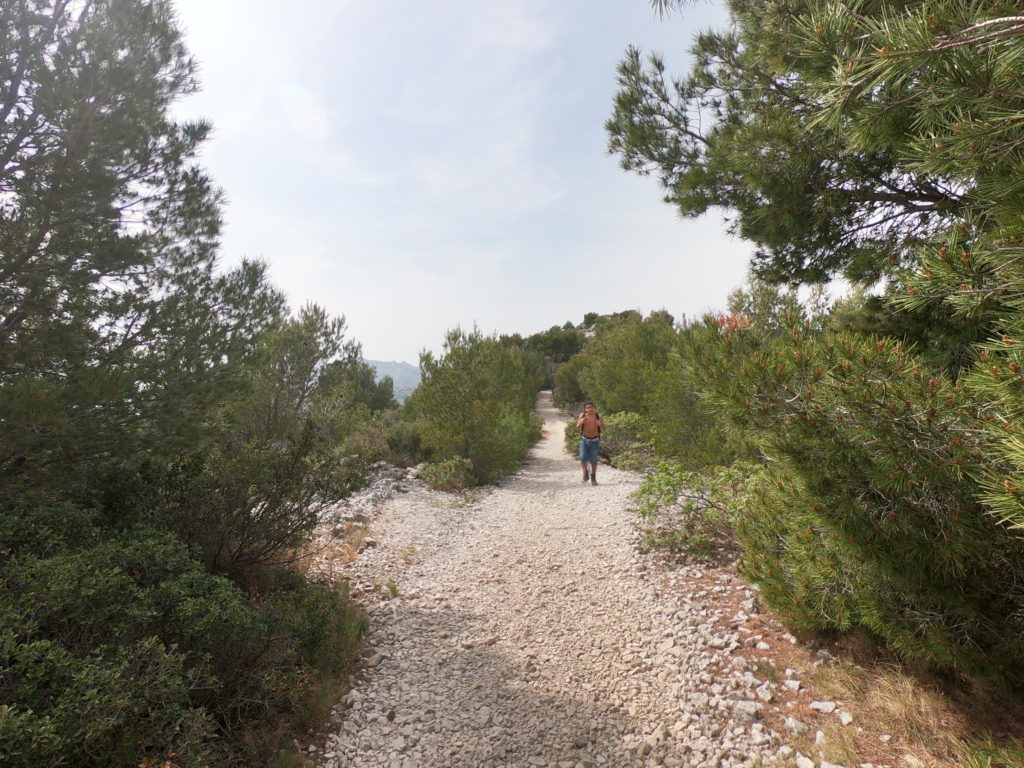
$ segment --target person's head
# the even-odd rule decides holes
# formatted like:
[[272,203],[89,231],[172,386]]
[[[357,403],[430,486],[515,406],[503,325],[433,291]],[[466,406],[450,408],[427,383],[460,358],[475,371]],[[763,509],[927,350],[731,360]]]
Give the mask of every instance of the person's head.
[[588,400],[584,405],[583,409],[585,414],[592,414],[596,411],[594,404]]

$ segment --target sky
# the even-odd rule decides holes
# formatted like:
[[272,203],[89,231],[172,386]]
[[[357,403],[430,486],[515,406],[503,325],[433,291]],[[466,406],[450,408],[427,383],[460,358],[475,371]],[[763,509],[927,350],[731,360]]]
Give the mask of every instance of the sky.
[[426,0],[388,4],[367,0],[308,0],[293,5],[274,0],[175,0],[187,46],[198,61],[202,90],[177,106],[180,117],[206,117],[215,127],[201,160],[226,195],[222,258],[226,266],[246,257],[262,259],[294,309],[310,301],[346,318],[349,337],[361,342],[366,359],[417,362],[421,350],[440,351],[447,329],[479,327],[484,333],[531,333],[582,319],[585,313],[665,309],[678,317],[724,307],[727,294],[744,281],[752,248],[726,233],[722,212],[685,220],[664,200],[657,179],[624,172],[608,153],[604,123],[611,114],[616,66],[629,45],[664,54],[670,72],[689,69],[688,49],[696,31],[725,26],[725,11],[709,1],[690,6],[681,14],[660,20],[646,0],[503,0]]

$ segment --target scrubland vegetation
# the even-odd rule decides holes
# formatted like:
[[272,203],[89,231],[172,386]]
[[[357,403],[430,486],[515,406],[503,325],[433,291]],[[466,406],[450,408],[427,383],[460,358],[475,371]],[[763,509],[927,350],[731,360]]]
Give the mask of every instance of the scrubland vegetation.
[[[751,282],[731,297],[727,310],[674,324],[664,315],[603,317],[583,350],[556,373],[558,398],[567,405],[587,396],[630,429],[629,445],[612,448],[610,459],[628,466],[639,457],[654,470],[640,494],[641,512],[651,520],[651,542],[703,554],[718,535],[735,540],[741,568],[792,627],[833,637],[866,637],[916,670],[982,697],[1001,695],[1019,704],[1024,690],[1024,601],[1021,413],[1024,288],[1021,176],[1024,140],[1016,115],[1024,98],[1019,86],[1024,57],[1020,20],[998,3],[976,4],[940,0],[918,4],[730,3],[733,29],[695,38],[696,65],[688,75],[668,76],[661,58],[630,50],[619,68],[619,91],[609,123],[610,146],[625,168],[660,178],[668,201],[689,217],[719,205],[731,209],[731,227],[757,245]],[[853,287],[844,299],[829,302],[819,287],[839,276]],[[1012,764],[989,746],[975,753],[972,764]],[[673,532],[656,523],[659,514],[681,522]],[[666,12],[682,3],[658,2]]]
[[[321,510],[356,490],[377,460],[418,466],[430,485],[454,491],[495,480],[515,468],[540,433],[532,408],[538,389],[550,385],[566,409],[592,397],[610,425],[603,445],[614,465],[652,471],[638,498],[653,544],[704,556],[737,546],[741,570],[792,627],[810,632],[870,638],[916,672],[1019,704],[1024,691],[1024,351],[1024,134],[1021,127],[1024,38],[1021,21],[998,3],[731,2],[732,30],[697,36],[693,72],[673,79],[659,59],[631,50],[621,64],[609,145],[627,169],[659,176],[668,200],[686,216],[726,207],[736,233],[757,244],[753,277],[721,313],[679,322],[667,313],[598,315],[524,338],[452,330],[440,355],[423,354],[421,387],[399,409],[387,379],[377,383],[343,324],[313,305],[291,312],[257,261],[224,270],[217,261],[221,195],[195,160],[211,126],[172,119],[171,104],[195,87],[194,69],[165,2],[97,0],[86,7],[62,2],[6,3],[0,11],[0,765],[104,766],[266,764],[293,733],[324,714],[355,653],[366,619],[342,588],[307,584],[294,563]],[[841,301],[796,291],[839,277],[854,287]],[[1000,765],[999,745],[987,744],[970,759]]]
[[[733,312],[674,327],[660,315],[617,319],[600,328],[575,361],[578,385],[601,405],[613,402],[606,444],[612,464],[659,464],[640,494],[642,513],[655,517],[661,507],[678,505],[689,523],[672,536],[672,546],[705,550],[716,529],[731,531],[742,550],[741,567],[793,627],[841,632],[865,630],[914,663],[980,679],[1009,693],[1020,689],[1022,647],[1015,622],[1022,607],[1011,587],[1023,553],[1020,534],[1006,522],[1005,497],[1013,466],[999,458],[998,447],[1010,440],[1004,393],[991,391],[993,350],[982,349],[978,368],[952,378],[927,363],[906,338],[861,333],[844,327],[866,304],[859,296],[844,300],[831,311],[815,316],[784,292],[756,283],[751,292],[734,295]],[[783,314],[759,317],[751,299],[773,295]],[[616,380],[607,362],[626,375]],[[634,377],[647,382],[635,389]],[[660,349],[648,343],[656,335]]]
[[519,344],[483,336],[478,330],[468,333],[456,328],[447,335],[442,356],[435,358],[430,352],[420,356],[421,382],[407,404],[407,412],[417,421],[422,437],[422,444],[435,463],[426,469],[424,477],[432,486],[452,490],[493,481],[514,470],[540,435],[540,423],[533,410],[537,394],[543,383],[543,361],[539,355],[525,352]]
[[168,112],[173,101],[193,88],[194,70],[165,3],[7,3],[0,10],[2,93],[0,133],[0,475],[0,763],[8,767],[268,764],[288,735],[321,715],[344,676],[366,622],[342,588],[312,586],[290,566],[321,509],[359,487],[370,455],[363,439],[382,410],[392,406],[389,381],[377,384],[343,325],[313,305],[291,313],[258,262],[223,270],[217,263],[220,195],[195,161],[209,125],[173,121]]
[[387,377],[378,383],[343,321],[312,305],[291,312],[259,263],[247,261],[229,270],[217,264],[221,195],[196,161],[210,125],[174,120],[171,105],[195,87],[195,75],[168,2],[5,3],[0,10],[0,478],[0,765],[10,766],[266,765],[335,702],[367,622],[341,586],[310,585],[298,561],[320,512],[364,484],[368,466],[383,459],[410,465],[428,458],[452,464],[459,486],[494,480],[514,467],[538,433],[530,409],[549,362],[505,341],[454,331],[441,357],[423,359],[424,387],[400,412]]

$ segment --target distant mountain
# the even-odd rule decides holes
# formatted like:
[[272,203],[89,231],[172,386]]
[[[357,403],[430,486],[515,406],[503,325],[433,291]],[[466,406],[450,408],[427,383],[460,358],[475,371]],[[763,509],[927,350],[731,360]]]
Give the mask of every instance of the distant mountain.
[[365,362],[375,369],[377,381],[386,376],[391,376],[394,383],[394,394],[396,399],[403,402],[419,384],[420,378],[419,368],[408,363],[391,361],[387,362],[382,361],[366,360]]

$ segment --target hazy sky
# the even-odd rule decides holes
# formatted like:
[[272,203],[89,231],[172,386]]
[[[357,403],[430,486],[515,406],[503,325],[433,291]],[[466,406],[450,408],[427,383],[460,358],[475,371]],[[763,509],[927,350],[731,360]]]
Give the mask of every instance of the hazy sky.
[[707,3],[688,8],[683,16],[659,20],[646,0],[503,0],[428,0],[387,4],[371,0],[306,0],[300,3],[261,0],[176,0],[189,48],[199,61],[204,90],[181,106],[182,114],[205,116],[216,126],[202,160],[228,196],[223,254],[226,264],[246,256],[262,258],[294,307],[313,301],[348,320],[349,336],[361,342],[367,359],[417,361],[421,349],[439,350],[446,329],[476,324],[485,332],[526,334],[582,318],[584,312],[666,309],[676,316],[724,306],[726,294],[743,281],[751,247],[725,234],[721,213],[684,221],[662,199],[657,180],[624,173],[606,152],[605,120],[610,115],[617,64],[629,44],[664,53],[671,71],[689,68],[688,50],[694,31],[724,25],[724,11]]

